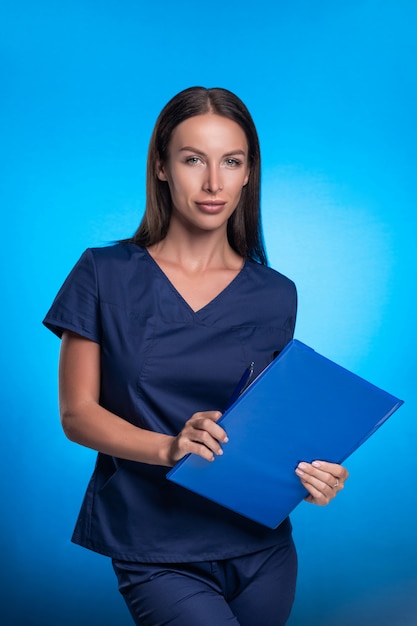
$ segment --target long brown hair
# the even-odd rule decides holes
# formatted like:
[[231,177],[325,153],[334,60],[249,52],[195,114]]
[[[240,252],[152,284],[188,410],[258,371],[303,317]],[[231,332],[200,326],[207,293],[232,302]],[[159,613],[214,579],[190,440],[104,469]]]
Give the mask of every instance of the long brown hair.
[[147,195],[145,212],[137,231],[129,241],[144,247],[148,247],[164,239],[168,231],[172,207],[169,188],[165,181],[158,180],[157,171],[157,164],[166,162],[168,155],[168,146],[174,129],[182,122],[191,117],[211,112],[233,120],[244,130],[248,144],[250,173],[248,184],[242,189],[241,198],[227,225],[227,235],[230,246],[242,257],[252,259],[266,265],[267,259],[263,241],[260,212],[260,153],[258,136],[252,117],[243,102],[234,94],[226,89],[218,88],[191,87],[179,93],[168,102],[161,112],[156,122],[150,142],[148,154],[146,187]]

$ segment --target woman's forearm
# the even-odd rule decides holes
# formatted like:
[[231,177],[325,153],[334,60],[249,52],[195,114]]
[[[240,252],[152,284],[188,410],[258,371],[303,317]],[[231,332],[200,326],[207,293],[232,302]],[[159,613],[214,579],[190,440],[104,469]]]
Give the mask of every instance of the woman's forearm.
[[111,413],[93,401],[86,401],[74,406],[66,406],[61,409],[61,423],[66,436],[72,441],[109,455],[134,461],[158,465],[171,466],[170,451],[174,437],[142,429]]

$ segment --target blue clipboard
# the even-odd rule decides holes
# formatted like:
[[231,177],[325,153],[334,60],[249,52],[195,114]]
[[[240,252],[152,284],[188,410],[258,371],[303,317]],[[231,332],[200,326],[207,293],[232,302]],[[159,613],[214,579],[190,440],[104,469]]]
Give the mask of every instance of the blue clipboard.
[[188,455],[166,474],[169,480],[259,523],[275,529],[304,498],[308,494],[293,471],[300,461],[311,462],[318,459],[341,463],[360,446],[402,405],[402,401],[321,355],[298,340],[292,340],[273,362],[257,377],[225,412],[219,421],[228,434],[229,442],[223,446],[224,454],[209,462],[194,454]]

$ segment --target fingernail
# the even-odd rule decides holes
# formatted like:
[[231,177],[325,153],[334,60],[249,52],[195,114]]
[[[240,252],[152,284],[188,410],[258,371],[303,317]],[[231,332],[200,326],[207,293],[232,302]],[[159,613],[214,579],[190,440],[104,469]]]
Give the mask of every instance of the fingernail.
[[302,462],[300,463],[299,463],[298,467],[301,471],[302,470],[306,469],[306,464]]
[[312,465],[315,467],[321,467],[321,463],[318,461],[313,461]]
[[226,435],[225,438],[223,440],[224,443],[226,443],[230,440],[229,439]]
[[304,473],[298,466],[295,471],[296,474],[302,476],[300,475],[304,475]]

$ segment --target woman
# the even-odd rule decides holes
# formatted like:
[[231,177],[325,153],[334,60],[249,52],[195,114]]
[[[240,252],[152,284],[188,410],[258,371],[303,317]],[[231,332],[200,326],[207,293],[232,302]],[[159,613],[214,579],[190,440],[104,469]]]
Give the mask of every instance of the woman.
[[[267,529],[167,481],[167,469],[191,452],[211,461],[227,451],[227,434],[217,422],[248,362],[254,359],[257,375],[293,336],[296,311],[296,290],[291,280],[267,267],[260,225],[260,155],[256,129],[244,104],[230,91],[197,87],[182,91],[169,102],[159,116],[150,142],[147,177],[147,204],[143,219],[133,238],[110,247],[87,250],[68,277],[43,323],[62,338],[60,365],[60,409],[63,428],[69,439],[99,451],[95,471],[89,484],[73,537],[74,542],[111,557],[122,593],[136,624],[194,626],[237,624],[244,626],[277,626],[286,622],[293,604],[297,564],[288,518],[275,530]],[[296,471],[309,493],[307,500],[320,505],[328,503],[344,485],[348,472],[340,465],[318,462],[300,464]]]

